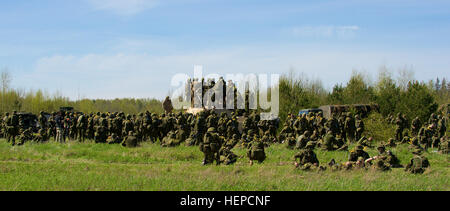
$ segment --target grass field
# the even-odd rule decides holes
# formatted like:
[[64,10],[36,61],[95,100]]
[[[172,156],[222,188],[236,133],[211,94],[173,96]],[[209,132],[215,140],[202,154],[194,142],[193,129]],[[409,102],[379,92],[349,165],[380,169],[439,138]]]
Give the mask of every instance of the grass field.
[[[211,190],[228,191],[274,191],[285,190],[289,191],[306,190],[435,190],[450,191],[449,180],[449,156],[440,154],[430,151],[425,154],[431,162],[431,167],[422,175],[414,175],[404,172],[404,169],[394,169],[389,172],[379,172],[371,170],[308,172],[293,169],[292,160],[295,151],[286,149],[281,145],[275,145],[266,149],[267,159],[263,164],[249,165],[245,155],[246,151],[242,149],[234,149],[235,153],[242,157],[234,166],[201,166],[202,154],[197,147],[161,148],[158,144],[144,143],[141,148],[130,149],[115,145],[70,142],[65,144],[52,143],[40,144],[27,143],[23,146],[12,147],[4,140],[0,140],[0,190],[108,190],[190,191]],[[315,150],[322,165],[334,158],[341,163],[348,159],[348,152],[326,152]],[[402,164],[406,164],[412,156],[406,145],[391,149],[401,159]],[[374,149],[369,149],[370,156],[377,155]]]

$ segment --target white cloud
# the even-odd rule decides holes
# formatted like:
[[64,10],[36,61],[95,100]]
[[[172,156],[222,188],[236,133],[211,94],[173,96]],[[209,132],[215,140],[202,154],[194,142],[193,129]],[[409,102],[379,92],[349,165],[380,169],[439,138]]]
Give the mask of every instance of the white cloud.
[[[194,65],[204,65],[204,75],[215,73],[222,75],[229,73],[268,73],[287,73],[291,67],[298,72],[303,72],[313,79],[317,78],[322,80],[326,88],[330,88],[337,83],[346,83],[350,77],[353,69],[364,70],[375,77],[380,65],[386,65],[395,71],[405,65],[413,65],[417,78],[421,80],[431,79],[443,75],[444,69],[450,65],[443,55],[428,54],[405,52],[391,52],[342,48],[318,48],[314,46],[256,47],[249,46],[240,48],[231,48],[194,52],[181,52],[169,55],[154,55],[143,53],[91,54],[74,56],[68,55],[58,55],[42,58],[38,60],[32,73],[21,78],[19,82],[23,88],[42,88],[52,92],[57,90],[75,100],[78,94],[90,98],[105,98],[109,99],[119,97],[154,98],[163,99],[169,92],[171,78],[178,73],[193,74]],[[431,71],[424,71],[431,67],[436,67]]]
[[308,26],[294,27],[290,29],[290,32],[295,36],[302,37],[323,38],[331,38],[335,37],[342,38],[351,38],[355,36],[357,31],[361,29],[360,28],[359,26],[350,25],[348,26]]
[[97,10],[102,10],[109,11],[115,13],[119,15],[127,16],[134,15],[148,9],[150,9],[154,7],[158,4],[158,0],[86,0]]

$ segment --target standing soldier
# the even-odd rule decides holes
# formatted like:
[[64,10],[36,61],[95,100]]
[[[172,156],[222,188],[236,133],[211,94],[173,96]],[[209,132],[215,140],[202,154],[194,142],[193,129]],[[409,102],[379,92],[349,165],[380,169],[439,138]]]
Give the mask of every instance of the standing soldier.
[[361,116],[357,115],[355,116],[356,120],[355,122],[356,124],[356,135],[355,140],[360,140],[360,137],[361,139],[363,133],[365,130],[365,126],[363,120],[359,117]]
[[64,133],[64,117],[62,113],[63,112],[59,112],[55,117],[56,136],[56,139],[55,137],[56,142],[61,143],[65,142]]
[[411,127],[411,134],[413,137],[418,135],[419,131],[422,126],[422,124],[419,118],[420,117],[416,117],[412,122]]
[[131,120],[131,115],[128,114],[126,117],[126,120],[124,122],[123,135],[126,136],[130,133],[129,132],[134,130],[134,125],[132,121]]
[[446,123],[444,118],[439,118],[437,126],[437,131],[436,131],[438,139],[439,138],[440,138],[444,137],[447,130]]
[[9,117],[6,123],[7,124],[8,138],[8,142],[10,142],[14,147],[15,143],[15,138],[18,134],[19,130],[19,119],[16,111],[13,111],[13,114],[10,116]]
[[89,139],[93,139],[94,137],[94,132],[95,134],[94,127],[94,118],[93,114],[90,114],[88,119],[87,122],[87,127],[86,132],[88,140]]
[[48,119],[48,125],[47,134],[48,138],[53,137],[54,140],[56,140],[56,125],[55,121],[56,113],[52,113],[50,117]]
[[47,128],[47,118],[45,116],[43,111],[41,111],[39,116],[38,119],[39,124],[41,128],[41,129],[46,130]]
[[355,134],[356,130],[355,125],[355,120],[351,115],[350,113],[347,113],[347,116],[345,120],[344,125],[346,136],[346,137],[348,140],[348,142],[354,142],[355,140]]
[[87,119],[84,114],[80,115],[77,121],[78,140],[80,142],[84,142],[85,140],[86,133],[87,127]]
[[77,140],[77,132],[78,134],[77,125],[78,118],[77,114],[73,113],[71,114],[70,131],[70,136],[72,140]]
[[68,136],[69,138],[70,124],[71,122],[69,113],[67,113],[64,118],[63,123],[64,132],[63,135],[63,141],[65,142],[67,138]]
[[402,140],[403,138],[403,132],[405,124],[405,120],[406,121],[401,114],[402,113],[398,113],[397,117],[395,121],[396,126],[395,137],[398,142]]

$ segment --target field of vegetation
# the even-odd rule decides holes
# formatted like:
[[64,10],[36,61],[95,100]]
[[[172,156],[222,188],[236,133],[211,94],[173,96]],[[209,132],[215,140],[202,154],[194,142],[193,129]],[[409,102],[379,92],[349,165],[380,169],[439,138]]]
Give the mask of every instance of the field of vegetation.
[[[415,175],[405,172],[402,168],[384,172],[379,172],[371,169],[367,170],[335,171],[328,170],[320,172],[312,171],[308,172],[295,169],[293,163],[294,150],[286,149],[284,145],[274,145],[266,149],[267,158],[264,163],[250,166],[246,157],[246,150],[237,148],[233,150],[240,157],[235,165],[229,166],[201,166],[203,155],[197,147],[180,146],[175,148],[162,148],[159,144],[143,143],[141,147],[132,149],[116,145],[70,142],[63,144],[51,142],[44,144],[38,144],[28,143],[22,146],[11,147],[5,140],[0,140],[0,190],[77,190],[140,190],[163,191],[290,191],[343,190],[347,191],[360,190],[430,191],[450,191],[449,174],[450,176],[449,156],[438,153],[432,149],[425,153],[431,164],[430,168],[422,175]],[[393,131],[392,127],[380,124],[375,115],[371,117],[371,121],[367,121],[367,129],[378,133],[373,134],[377,141],[383,140],[391,135]],[[327,152],[319,150],[315,150],[322,165],[326,165],[333,158],[339,162],[347,161],[349,152]],[[391,149],[405,166],[413,156],[406,144]],[[371,157],[377,154],[375,149],[367,148]]]
[[[19,147],[12,147],[3,140],[0,143],[0,190],[61,190],[65,191],[74,190],[139,190],[162,191],[216,191],[274,191],[285,190],[289,191],[312,190],[403,190],[419,191],[438,190],[449,191],[449,163],[448,156],[433,152],[425,153],[431,163],[431,167],[422,175],[409,174],[402,169],[394,169],[388,172],[379,172],[370,170],[307,172],[294,169],[292,162],[294,151],[285,149],[282,145],[270,147],[266,151],[268,158],[263,164],[256,164],[250,167],[245,156],[245,149],[233,150],[241,157],[234,166],[201,166],[202,154],[197,147],[162,148],[155,144],[143,144],[142,148],[130,149],[124,148],[118,145],[108,145],[88,143],[77,143],[73,142],[63,145],[54,143],[40,144],[29,144]],[[325,164],[333,158],[339,161],[345,161],[348,157],[348,152],[323,152],[318,149],[317,153],[321,163]],[[404,145],[392,150],[405,165],[413,156]],[[370,155],[376,155],[375,150],[369,150]]]

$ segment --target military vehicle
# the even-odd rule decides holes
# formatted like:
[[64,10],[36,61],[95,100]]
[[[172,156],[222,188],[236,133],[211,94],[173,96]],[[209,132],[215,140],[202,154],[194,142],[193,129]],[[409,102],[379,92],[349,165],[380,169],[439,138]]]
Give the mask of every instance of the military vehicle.
[[323,112],[323,116],[328,119],[334,114],[339,114],[344,112],[348,112],[352,110],[354,110],[364,118],[366,117],[373,111],[379,112],[379,106],[376,104],[355,104],[351,105],[327,105],[319,107]]
[[314,113],[313,114],[321,112],[323,113],[323,110],[322,109],[314,108],[312,109],[305,109],[300,111],[299,114],[299,115],[306,114],[306,115],[310,113]]
[[25,129],[31,128],[33,132],[38,132],[39,129],[38,125],[37,116],[31,113],[24,113],[22,112],[17,114],[18,115],[21,127],[22,127]]

